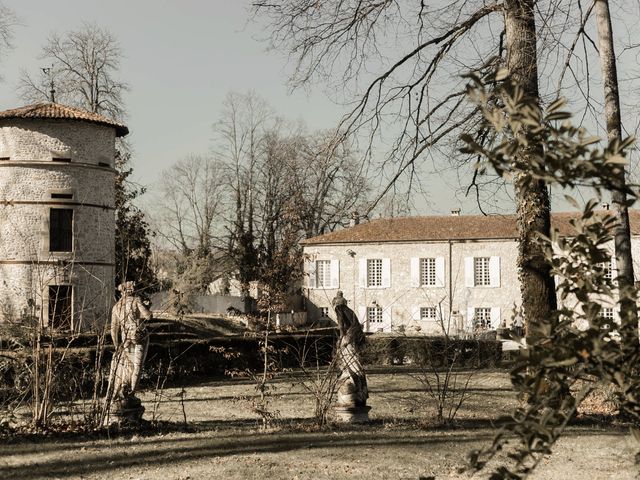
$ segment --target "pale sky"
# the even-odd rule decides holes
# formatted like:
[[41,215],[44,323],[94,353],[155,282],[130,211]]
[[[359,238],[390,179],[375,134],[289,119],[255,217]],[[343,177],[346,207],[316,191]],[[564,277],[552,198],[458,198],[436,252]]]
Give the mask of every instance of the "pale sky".
[[[113,0],[106,1],[71,0],[3,0],[14,11],[23,24],[15,28],[14,48],[0,62],[4,82],[0,84],[0,109],[15,108],[23,104],[14,91],[21,68],[36,76],[46,64],[37,57],[49,34],[81,28],[82,22],[95,23],[113,33],[120,42],[124,54],[119,77],[130,85],[130,91],[125,98],[128,114],[129,137],[134,153],[134,179],[152,188],[162,171],[187,154],[206,154],[212,146],[212,126],[218,119],[224,97],[229,91],[244,92],[253,90],[271,104],[279,114],[291,120],[301,120],[312,130],[336,126],[345,109],[328,99],[319,85],[309,91],[289,92],[286,85],[287,75],[286,56],[278,52],[266,52],[266,42],[258,40],[266,35],[258,25],[249,21],[246,0]],[[463,213],[478,213],[473,200],[456,197],[457,179],[451,174],[444,178],[434,175],[426,176],[424,184],[429,192],[428,202],[420,202],[419,214],[447,214],[450,209],[462,207]]]
[[[131,86],[125,98],[128,113],[127,124],[131,133],[129,137],[134,153],[134,179],[152,188],[161,171],[188,154],[206,154],[212,146],[212,126],[218,119],[224,97],[229,91],[244,92],[252,89],[274,107],[277,113],[293,121],[302,120],[311,130],[335,127],[345,109],[327,98],[320,87],[307,91],[290,92],[286,86],[287,74],[286,56],[278,52],[267,52],[265,42],[259,39],[265,36],[259,25],[249,21],[246,0],[128,0],[90,1],[84,0],[4,0],[5,4],[14,10],[23,24],[15,28],[14,49],[6,54],[0,64],[4,80],[0,85],[0,109],[16,108],[24,103],[16,94],[15,88],[21,68],[37,76],[46,62],[36,58],[50,33],[78,29],[84,22],[93,23],[112,32],[120,42],[124,54],[119,77]],[[419,214],[445,213],[461,204],[453,199],[452,188],[447,188],[433,199],[429,207],[423,202]],[[470,201],[465,210],[468,214],[474,203]],[[435,182],[441,190],[442,181],[438,178]],[[453,185],[457,182],[453,178],[448,181]]]

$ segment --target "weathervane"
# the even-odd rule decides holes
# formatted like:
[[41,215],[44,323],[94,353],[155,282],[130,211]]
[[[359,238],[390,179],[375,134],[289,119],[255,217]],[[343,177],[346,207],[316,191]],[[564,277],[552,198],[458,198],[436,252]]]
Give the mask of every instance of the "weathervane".
[[51,103],[55,103],[55,88],[52,69],[53,69],[53,64],[51,67],[41,68],[44,74],[48,76],[50,84],[50,101]]

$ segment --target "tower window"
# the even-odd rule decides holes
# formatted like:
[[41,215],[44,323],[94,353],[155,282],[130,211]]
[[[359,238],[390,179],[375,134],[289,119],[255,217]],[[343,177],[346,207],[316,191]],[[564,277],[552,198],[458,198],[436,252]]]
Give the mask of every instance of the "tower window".
[[49,326],[55,329],[71,329],[72,309],[72,286],[66,285],[53,285],[49,287],[48,316]]
[[73,194],[71,193],[51,193],[51,198],[54,199],[73,199]]
[[49,251],[54,252],[69,252],[73,251],[73,209],[53,208],[50,211],[50,221],[49,225],[50,229],[49,236]]

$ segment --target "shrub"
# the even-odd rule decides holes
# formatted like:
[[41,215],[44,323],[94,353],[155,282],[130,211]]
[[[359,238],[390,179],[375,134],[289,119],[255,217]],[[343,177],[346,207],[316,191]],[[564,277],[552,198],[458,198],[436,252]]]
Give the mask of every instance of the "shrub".
[[410,337],[402,336],[398,337],[384,336],[379,337],[371,336],[367,338],[363,354],[363,359],[366,364],[375,365],[412,364],[439,368],[450,365],[455,357],[456,367],[484,368],[498,366],[502,356],[502,342],[495,340],[461,339],[441,337]]

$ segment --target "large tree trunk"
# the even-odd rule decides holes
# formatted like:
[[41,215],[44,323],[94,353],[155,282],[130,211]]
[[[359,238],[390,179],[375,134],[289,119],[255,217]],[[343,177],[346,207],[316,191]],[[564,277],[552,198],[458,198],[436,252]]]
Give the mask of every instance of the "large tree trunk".
[[[605,111],[605,116],[609,142],[620,141],[622,134],[620,104],[615,53],[614,49],[612,28],[608,0],[596,0],[595,6],[598,36],[598,45],[604,85]],[[618,189],[614,189],[611,194],[611,199],[618,219],[618,223],[614,232],[616,261],[618,272],[617,281],[619,290],[627,289],[634,286],[634,278],[629,219],[626,194],[624,190],[626,182],[624,168],[621,168],[618,180]],[[637,306],[633,300],[623,296],[620,302],[621,332],[623,341],[627,346],[632,347],[638,343],[638,325]]]
[[[521,173],[515,180],[516,207],[519,247],[518,265],[524,314],[527,327],[527,336],[534,337],[550,334],[551,312],[556,309],[556,300],[554,280],[550,273],[550,265],[545,261],[542,249],[535,235],[539,233],[549,236],[550,230],[550,202],[548,190],[544,182],[530,179]],[[538,101],[538,84],[536,38],[536,30],[534,10],[534,0],[505,0],[504,8],[507,52],[507,65],[511,78],[521,86],[527,96]],[[529,151],[523,151],[520,155],[520,161],[526,164]]]

